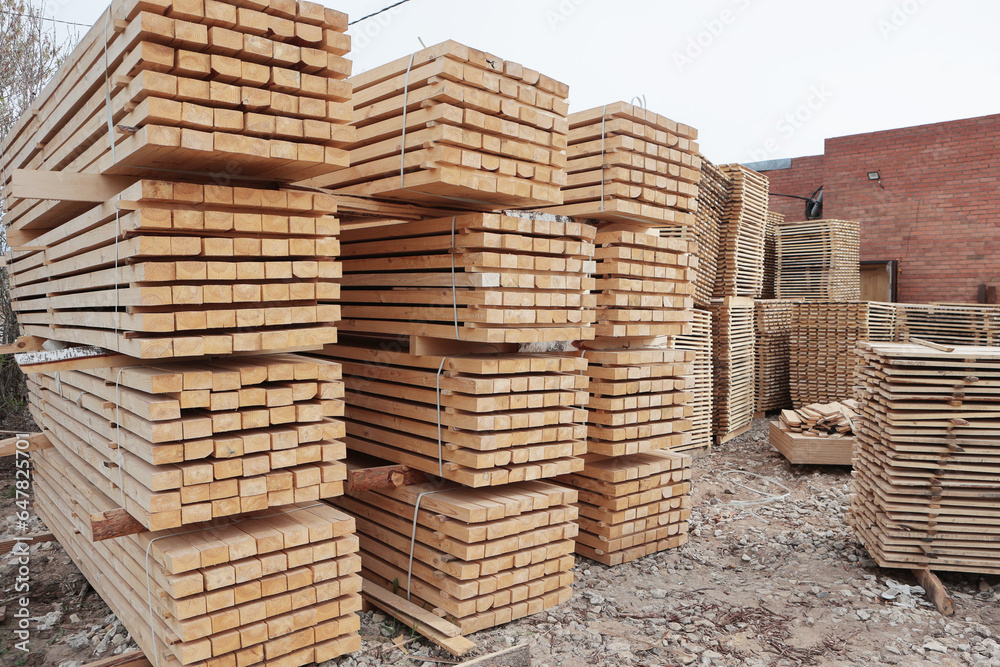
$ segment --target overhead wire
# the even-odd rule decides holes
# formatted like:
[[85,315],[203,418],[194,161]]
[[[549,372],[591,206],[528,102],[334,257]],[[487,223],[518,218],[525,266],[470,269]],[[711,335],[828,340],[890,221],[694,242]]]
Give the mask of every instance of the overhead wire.
[[347,25],[354,25],[358,23],[383,13],[408,2],[411,0],[400,0],[400,1],[386,7],[380,10],[367,15],[353,21]]

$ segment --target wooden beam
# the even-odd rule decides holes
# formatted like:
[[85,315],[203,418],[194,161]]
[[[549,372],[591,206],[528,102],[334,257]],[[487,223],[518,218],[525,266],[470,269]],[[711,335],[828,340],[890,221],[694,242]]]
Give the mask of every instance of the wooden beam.
[[14,169],[12,181],[12,194],[13,198],[69,201],[95,203],[102,203],[114,197],[133,184],[138,179],[130,177],[106,176],[91,174],[20,169]]
[[126,366],[135,365],[139,361],[132,356],[111,353],[99,355],[27,364],[21,366],[21,370],[27,374],[47,373],[64,371]]
[[944,616],[952,616],[954,613],[954,601],[938,576],[925,567],[913,570],[920,585],[926,590],[928,596],[940,613]]
[[120,508],[91,515],[90,520],[91,538],[94,542],[147,532],[147,528],[124,510]]
[[410,626],[416,631],[453,655],[460,657],[477,647],[475,643],[462,636],[459,628],[417,605],[368,580],[362,580],[362,596],[374,605],[400,622]]
[[954,352],[955,348],[951,346],[942,345],[934,342],[918,338],[910,337],[909,342],[945,352]]
[[18,539],[11,539],[0,541],[0,555],[7,555],[16,544],[21,543],[31,544],[51,542],[55,540],[53,533],[41,533],[25,536]]
[[530,647],[527,643],[496,651],[496,652],[460,663],[458,667],[530,667],[531,663]]
[[12,344],[0,346],[0,354],[10,354],[32,352],[42,351],[46,339],[36,336],[21,336]]
[[19,451],[33,451],[47,448],[53,446],[48,438],[42,433],[32,433],[23,438],[19,436],[5,439],[0,442],[0,458],[14,456],[18,450],[17,443],[26,439],[29,443],[27,448]]
[[403,465],[390,465],[378,467],[349,470],[346,488],[346,493],[351,494],[357,492],[396,488],[421,483],[427,481],[427,475],[420,471],[415,470]]

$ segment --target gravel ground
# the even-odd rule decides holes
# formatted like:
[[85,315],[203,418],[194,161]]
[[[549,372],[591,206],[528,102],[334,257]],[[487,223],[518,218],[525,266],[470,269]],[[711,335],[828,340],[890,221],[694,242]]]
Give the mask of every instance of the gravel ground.
[[[522,643],[530,645],[531,663],[537,667],[615,665],[945,665],[1000,666],[1000,577],[942,575],[957,604],[955,616],[944,619],[928,602],[910,572],[877,569],[844,521],[849,505],[850,472],[847,468],[791,466],[767,444],[766,423],[761,419],[752,431],[694,463],[694,506],[691,541],[684,547],[612,569],[582,558],[577,565],[576,597],[550,612],[474,635],[478,656]],[[12,618],[0,623],[0,664],[72,667],[135,648],[124,630],[56,544],[33,546],[33,616],[50,629],[35,633],[33,652],[26,657],[11,650]],[[376,611],[362,614],[363,652],[323,666],[368,667],[391,665],[431,667],[458,662]],[[12,566],[0,564],[0,605],[12,598]],[[0,501],[0,533],[8,530],[4,517],[11,511]],[[12,475],[4,462],[0,477],[6,484]]]

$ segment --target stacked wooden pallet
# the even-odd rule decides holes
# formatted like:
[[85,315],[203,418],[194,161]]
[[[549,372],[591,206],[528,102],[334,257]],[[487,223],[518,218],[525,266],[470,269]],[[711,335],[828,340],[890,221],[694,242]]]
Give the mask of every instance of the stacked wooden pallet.
[[893,341],[896,336],[896,310],[893,304],[875,302],[835,303],[808,302],[799,305],[795,312],[795,323],[790,342],[790,390],[793,406],[841,401],[851,396],[854,383],[855,349],[862,341]]
[[336,144],[350,152],[351,168],[310,180],[310,185],[334,188],[339,192],[445,205],[450,202],[495,210],[505,207],[527,207],[562,203],[561,189],[566,183],[568,86],[528,68],[449,40],[351,78],[354,94],[353,126],[357,129],[357,139]]
[[913,338],[949,345],[1000,346],[1000,306],[986,306],[950,304],[895,304],[898,338],[902,341],[907,341]]
[[996,471],[998,449],[996,385],[1000,375],[1000,351],[995,347],[959,347],[949,353],[918,344],[863,344],[858,371],[859,418],[856,423],[855,478],[849,522],[869,552],[881,566],[998,574],[1000,554],[996,540],[997,520],[995,508],[1000,481]]
[[300,504],[250,515],[235,525],[200,524],[173,531],[148,532],[109,542],[90,542],[86,517],[116,502],[93,488],[80,469],[58,453],[46,449],[46,465],[35,467],[34,486],[36,511],[85,576],[110,607],[151,662],[164,667],[277,664],[295,667],[328,660],[360,649],[359,620],[361,580],[357,573],[361,568],[353,518],[322,504]]
[[[347,165],[348,153],[333,144],[352,140],[350,63],[344,56],[350,49],[346,15],[311,2],[227,2],[212,0],[115,0],[75,49],[31,108],[4,138],[0,170],[8,180],[18,168],[62,173],[143,176],[163,169],[216,174],[219,179],[256,178],[289,182],[334,171]],[[50,227],[60,212],[81,210],[79,205],[12,199],[8,188],[6,223],[16,230]]]
[[766,299],[774,299],[776,295],[777,257],[777,228],[784,223],[785,215],[769,210],[766,220],[763,279],[761,298]]
[[746,297],[728,297],[713,301],[712,309],[714,384],[714,410],[713,431],[719,445],[747,431],[751,427],[755,410],[755,337],[754,330],[755,312],[754,299]]
[[335,340],[339,306],[319,304],[339,298],[338,225],[331,196],[306,192],[141,180],[103,203],[32,239],[33,250],[16,251],[8,266],[11,275],[13,306],[25,333],[68,342],[101,347],[142,359],[318,348]]
[[[342,420],[344,390],[339,364],[291,355],[275,355],[215,362],[69,371],[29,376],[31,410],[34,419],[53,439],[61,456],[106,495],[119,501],[124,509],[145,528],[159,530],[290,504],[341,495],[345,476]],[[38,452],[39,466],[48,465],[47,452]]]
[[697,215],[694,225],[660,227],[659,232],[662,237],[686,239],[694,243],[693,252],[697,260],[695,275],[695,287],[694,302],[698,307],[707,308],[710,304],[718,271],[718,261],[721,224],[732,183],[730,179],[716,166],[703,157],[699,187]]
[[776,295],[780,298],[798,298],[822,301],[856,301],[860,299],[859,228],[858,222],[838,220],[817,220],[805,222],[783,223],[777,227],[777,256]]
[[689,432],[690,438],[687,444],[673,449],[681,451],[694,450],[710,451],[713,441],[713,358],[712,315],[710,311],[700,310],[692,310],[692,333],[671,338],[671,348],[694,352],[694,360],[691,376],[687,386],[692,396],[691,404],[693,409],[690,419],[692,424]]
[[701,171],[701,157],[698,151],[697,130],[642,108],[618,102],[569,115],[568,181],[563,191],[564,205],[546,209],[554,213],[643,226],[694,225]]
[[766,228],[769,185],[767,177],[740,165],[723,165],[720,170],[732,181],[729,197],[721,225],[717,273],[713,297],[720,298],[731,296],[748,297],[760,297],[763,285],[765,233]]
[[755,302],[756,360],[755,380],[756,386],[756,411],[763,412],[790,407],[791,401],[789,386],[790,366],[789,368],[790,340],[794,323],[797,300],[759,300]]
[[324,354],[343,363],[346,388],[347,448],[405,465],[471,487],[495,486],[562,475],[581,469],[586,448],[586,360],[577,355],[471,354],[418,355],[380,339],[356,338],[326,348]]
[[424,221],[395,221],[382,225],[355,227],[343,230],[344,279],[342,331],[429,337],[486,343],[518,343],[584,340],[593,338],[594,298],[587,293],[593,288],[595,227],[545,215],[477,213]]
[[384,490],[356,492],[335,502],[357,519],[365,578],[398,594],[452,622],[467,634],[541,612],[572,598],[574,537],[577,533],[576,491],[548,482],[526,482],[495,489],[470,490],[452,484],[426,483]]
[[689,455],[663,451],[655,451],[644,454],[589,461],[583,472],[561,480],[579,490],[580,533],[577,539],[576,552],[606,565],[617,565],[661,551],[678,547],[687,542],[691,502],[691,459]]

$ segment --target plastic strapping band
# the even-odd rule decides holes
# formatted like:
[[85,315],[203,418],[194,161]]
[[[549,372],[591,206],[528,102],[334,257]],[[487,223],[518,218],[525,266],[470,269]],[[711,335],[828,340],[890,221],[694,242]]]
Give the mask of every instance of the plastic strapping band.
[[606,173],[605,156],[606,134],[606,124],[607,104],[605,104],[602,113],[602,139],[601,162],[602,177],[601,178],[601,212],[605,212],[605,185]]
[[436,393],[437,415],[437,433],[438,449],[439,477],[443,477],[443,440],[442,433],[443,429],[442,425],[441,386],[441,377],[444,365],[452,357],[443,357],[439,366],[436,378]]
[[455,334],[457,340],[462,341],[460,331],[458,314],[457,291],[456,262],[455,256],[456,254],[456,241],[455,237],[456,231],[456,225],[457,215],[452,218],[451,237],[451,246],[452,284],[453,305]]
[[[155,649],[156,637],[152,604],[150,569],[150,561],[151,549],[154,543],[163,539],[213,530],[220,526],[212,525],[207,527],[178,533],[172,533],[154,538],[148,543],[145,552],[145,569],[147,589],[147,601],[149,613],[149,622],[152,640],[151,647],[154,653],[154,667],[159,667],[159,651]],[[288,511],[277,514],[269,514],[262,518],[268,518],[287,515],[299,511],[303,511],[314,508],[328,506],[321,503],[316,503],[305,507],[297,507]],[[254,519],[256,517],[247,516],[227,524],[225,526],[234,526],[248,520]]]
[[412,573],[416,539],[418,516],[422,500],[425,496],[450,490],[452,489],[438,489],[438,490],[421,493],[417,498],[414,509],[412,525],[411,541],[407,574],[407,582],[406,586],[407,594],[407,600],[410,601],[411,595]]
[[127,511],[126,506],[124,488],[123,457],[121,439],[121,430],[120,407],[121,403],[120,396],[120,379],[125,369],[123,366],[117,374],[115,386],[116,448],[116,452],[119,477],[119,483],[121,495],[121,501],[122,509]]
[[105,40],[104,49],[105,81],[106,83],[105,90],[107,118],[107,122],[112,159],[114,164],[117,164],[112,104],[110,78],[108,56],[108,26],[111,16],[111,5],[105,15],[104,36]]
[[406,145],[407,123],[408,90],[410,74],[416,53],[412,53],[410,58],[406,73],[404,88],[404,98],[403,103],[402,126],[401,149],[400,172],[400,188],[404,188],[405,152]]

